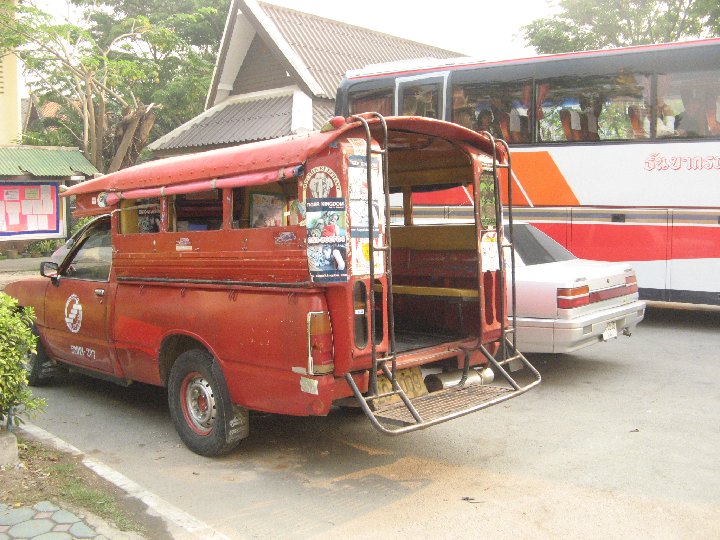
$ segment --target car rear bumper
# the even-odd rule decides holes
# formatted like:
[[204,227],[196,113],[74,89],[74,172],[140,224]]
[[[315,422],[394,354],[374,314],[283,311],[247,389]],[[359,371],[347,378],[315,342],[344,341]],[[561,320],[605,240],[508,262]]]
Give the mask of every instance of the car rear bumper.
[[523,352],[552,353],[570,353],[587,346],[604,341],[603,334],[608,327],[609,323],[616,322],[617,336],[627,329],[631,329],[643,319],[646,305],[643,300],[598,311],[572,319],[545,319],[517,317],[517,349]]

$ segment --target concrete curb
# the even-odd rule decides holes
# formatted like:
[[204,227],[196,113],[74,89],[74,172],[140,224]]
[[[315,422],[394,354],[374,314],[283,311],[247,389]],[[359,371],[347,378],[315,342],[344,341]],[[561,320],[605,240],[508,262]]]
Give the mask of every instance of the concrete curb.
[[156,495],[148,491],[138,484],[101,462],[85,455],[82,451],[43,429],[26,422],[21,426],[19,430],[59,451],[65,452],[81,457],[82,463],[100,476],[128,494],[146,505],[150,513],[160,517],[165,523],[171,536],[178,540],[231,540],[228,537]]

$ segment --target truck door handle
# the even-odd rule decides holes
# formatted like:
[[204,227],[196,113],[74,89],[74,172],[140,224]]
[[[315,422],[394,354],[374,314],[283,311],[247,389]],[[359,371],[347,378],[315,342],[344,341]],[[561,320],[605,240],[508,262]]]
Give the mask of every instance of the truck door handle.
[[95,295],[99,297],[103,297],[105,293],[105,290],[100,288],[98,288],[94,290]]

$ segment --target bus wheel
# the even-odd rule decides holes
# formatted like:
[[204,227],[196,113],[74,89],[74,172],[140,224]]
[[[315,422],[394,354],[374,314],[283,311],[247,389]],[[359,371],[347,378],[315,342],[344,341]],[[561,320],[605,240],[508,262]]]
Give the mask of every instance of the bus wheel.
[[178,357],[171,370],[168,383],[168,397],[171,416],[180,437],[188,448],[199,455],[208,456],[216,456],[224,454],[236,447],[242,437],[237,437],[237,431],[234,427],[237,422],[224,377],[216,361],[208,352],[201,350],[191,350],[183,353]]
[[55,364],[48,356],[39,338],[38,331],[34,325],[31,332],[38,338],[36,348],[36,352],[28,354],[25,364],[29,386],[42,386],[50,383],[58,368]]

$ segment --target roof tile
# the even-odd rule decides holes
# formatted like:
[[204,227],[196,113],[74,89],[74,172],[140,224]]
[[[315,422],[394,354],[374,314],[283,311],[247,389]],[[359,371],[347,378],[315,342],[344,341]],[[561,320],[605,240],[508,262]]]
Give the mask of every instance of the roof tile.
[[79,174],[90,176],[98,173],[97,169],[88,161],[78,149],[58,147],[4,146],[0,148],[0,175],[13,176],[23,176],[27,174],[40,177],[67,177]]

